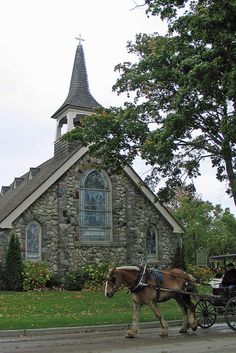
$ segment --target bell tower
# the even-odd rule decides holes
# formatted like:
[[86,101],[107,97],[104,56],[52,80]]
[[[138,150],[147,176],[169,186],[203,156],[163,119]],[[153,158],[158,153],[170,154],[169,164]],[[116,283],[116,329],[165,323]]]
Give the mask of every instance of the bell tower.
[[66,132],[70,131],[79,124],[81,117],[87,116],[92,114],[95,108],[101,106],[94,98],[90,92],[89,87],[84,52],[82,44],[83,40],[80,35],[78,39],[79,43],[76,50],[70,85],[68,94],[64,102],[60,107],[50,118],[56,119],[56,128],[55,151],[55,155],[58,154],[57,147],[59,141],[63,133],[64,125],[66,128]]

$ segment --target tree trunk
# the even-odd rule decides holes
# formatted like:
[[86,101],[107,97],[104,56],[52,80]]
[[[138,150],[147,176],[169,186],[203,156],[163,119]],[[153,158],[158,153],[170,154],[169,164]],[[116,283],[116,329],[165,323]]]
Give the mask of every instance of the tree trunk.
[[231,188],[232,196],[234,200],[235,205],[236,207],[236,175],[234,173],[232,163],[232,157],[231,159],[228,155],[226,158],[225,156],[226,170],[229,182],[230,188]]

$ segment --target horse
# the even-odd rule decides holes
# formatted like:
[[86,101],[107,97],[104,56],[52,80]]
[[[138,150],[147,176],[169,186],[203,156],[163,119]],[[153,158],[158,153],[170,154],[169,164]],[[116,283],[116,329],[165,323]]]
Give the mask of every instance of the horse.
[[171,269],[156,270],[153,273],[144,266],[140,268],[135,266],[123,266],[109,269],[108,275],[105,285],[105,296],[111,298],[123,284],[131,293],[133,304],[133,308],[132,325],[126,333],[125,336],[128,338],[132,338],[139,334],[139,323],[140,313],[142,305],[147,304],[151,309],[160,323],[161,328],[160,337],[168,336],[168,325],[161,314],[157,304],[171,299],[175,299],[179,306],[183,314],[183,322],[179,333],[187,333],[188,329],[197,330],[198,325],[194,315],[194,304],[191,302],[190,293],[197,293],[196,282],[192,275],[189,274],[180,269],[175,268]]

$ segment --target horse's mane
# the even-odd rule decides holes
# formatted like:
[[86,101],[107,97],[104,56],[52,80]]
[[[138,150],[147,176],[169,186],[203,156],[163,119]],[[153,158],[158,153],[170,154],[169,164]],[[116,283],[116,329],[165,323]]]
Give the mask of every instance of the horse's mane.
[[136,266],[118,266],[120,267],[116,267],[116,269],[121,270],[141,270]]

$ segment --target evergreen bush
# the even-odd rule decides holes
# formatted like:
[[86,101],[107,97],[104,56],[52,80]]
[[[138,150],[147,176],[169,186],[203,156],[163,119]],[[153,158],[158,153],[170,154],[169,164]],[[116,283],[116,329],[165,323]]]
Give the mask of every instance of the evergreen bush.
[[4,286],[6,290],[13,291],[21,291],[23,287],[23,278],[22,274],[23,270],[23,265],[21,256],[20,245],[19,240],[15,233],[11,233],[10,240],[6,256],[4,275]]

